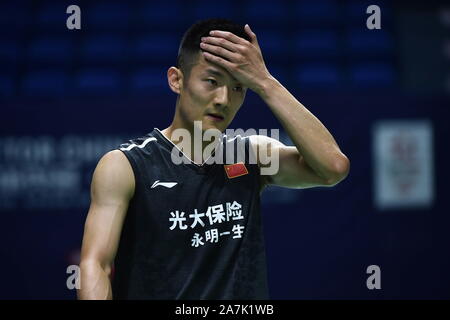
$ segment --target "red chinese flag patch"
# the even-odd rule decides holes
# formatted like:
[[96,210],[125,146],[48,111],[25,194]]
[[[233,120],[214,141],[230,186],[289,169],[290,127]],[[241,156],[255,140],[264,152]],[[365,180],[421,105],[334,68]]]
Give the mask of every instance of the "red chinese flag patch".
[[240,162],[235,164],[225,165],[224,166],[225,171],[228,177],[229,178],[233,178],[248,174],[248,171],[244,163]]

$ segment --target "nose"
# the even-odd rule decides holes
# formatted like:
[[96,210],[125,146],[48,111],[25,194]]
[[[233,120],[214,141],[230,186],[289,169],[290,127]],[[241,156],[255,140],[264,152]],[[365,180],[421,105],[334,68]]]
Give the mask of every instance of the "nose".
[[216,91],[216,95],[214,100],[214,104],[217,105],[219,105],[223,107],[228,106],[229,100],[229,95],[228,93],[229,91],[227,86],[223,86],[217,89]]

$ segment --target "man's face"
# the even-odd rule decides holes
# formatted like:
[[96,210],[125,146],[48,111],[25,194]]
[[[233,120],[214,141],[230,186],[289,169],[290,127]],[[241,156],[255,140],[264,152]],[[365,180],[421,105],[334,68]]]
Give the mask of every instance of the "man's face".
[[198,54],[198,59],[196,64],[192,66],[190,74],[188,79],[184,78],[183,87],[180,93],[180,112],[185,121],[193,124],[194,121],[202,121],[202,130],[217,129],[223,133],[233,119],[243,102],[246,94],[247,88],[243,87],[227,70],[217,65],[211,63],[205,60],[202,54]]

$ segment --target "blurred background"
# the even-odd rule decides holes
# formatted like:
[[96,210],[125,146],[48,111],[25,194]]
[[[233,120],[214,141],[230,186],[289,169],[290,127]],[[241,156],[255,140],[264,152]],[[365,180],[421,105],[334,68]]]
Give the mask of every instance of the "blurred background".
[[[249,25],[257,35],[269,71],[327,127],[352,163],[348,178],[335,187],[295,190],[272,187],[263,192],[262,207],[271,299],[450,299],[448,178],[449,180],[450,6],[447,1],[345,1],[341,0],[259,1],[1,1],[0,6],[0,299],[76,299],[76,291],[67,287],[69,265],[78,265],[84,224],[90,201],[89,189],[93,170],[102,155],[127,140],[168,126],[173,116],[176,97],[167,87],[166,70],[176,62],[178,46],[184,31],[198,19],[222,16]],[[283,128],[257,95],[251,91],[230,128]],[[77,4],[81,10],[81,29],[69,30],[66,25],[68,5]],[[370,5],[380,6],[381,29],[368,29],[366,8]],[[381,272],[381,289],[369,290],[367,267],[377,265]],[[281,141],[291,143],[282,130]]]

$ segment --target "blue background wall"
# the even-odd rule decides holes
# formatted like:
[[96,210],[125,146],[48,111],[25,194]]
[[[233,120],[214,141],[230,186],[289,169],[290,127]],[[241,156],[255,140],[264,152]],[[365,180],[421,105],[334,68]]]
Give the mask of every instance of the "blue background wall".
[[[197,19],[216,16],[227,17],[250,25],[257,35],[269,70],[327,127],[352,163],[348,178],[335,187],[298,190],[270,188],[263,193],[263,212],[271,298],[277,299],[363,299],[450,298],[449,249],[447,182],[448,178],[449,58],[444,49],[449,38],[449,7],[438,0],[427,4],[328,0],[309,1],[223,1],[212,4],[208,1],[100,1],[78,2],[54,1],[3,1],[0,5],[0,275],[0,299],[75,299],[76,293],[66,287],[66,266],[78,263],[84,223],[89,205],[89,186],[92,172],[101,155],[126,140],[169,125],[173,115],[176,96],[168,89],[165,71],[175,62],[178,44],[184,31]],[[381,211],[374,205],[373,182],[372,128],[382,120],[428,120],[433,128],[434,201],[427,207]],[[232,124],[232,128],[282,128],[260,97],[249,91],[246,101]],[[365,9],[371,4],[380,5],[382,15],[382,30],[367,30]],[[82,30],[66,29],[66,6],[77,3],[82,11]],[[382,290],[368,290],[366,267],[377,264],[381,269]]]

